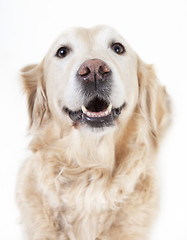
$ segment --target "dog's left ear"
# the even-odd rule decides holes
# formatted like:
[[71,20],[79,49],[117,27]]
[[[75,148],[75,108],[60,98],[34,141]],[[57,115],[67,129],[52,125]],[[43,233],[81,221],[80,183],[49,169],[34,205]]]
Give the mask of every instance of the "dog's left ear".
[[165,89],[159,82],[155,74],[155,73],[154,69],[152,65],[145,64],[139,57],[138,59],[138,70],[139,92],[139,110],[146,120],[149,127],[150,131],[155,138],[160,138],[165,129],[168,125],[170,121],[170,100],[168,95]]
[[38,128],[44,121],[44,120],[48,119],[49,115],[48,101],[47,99],[45,83],[43,77],[43,62],[40,64],[30,65],[25,67],[21,70],[21,74],[23,89],[27,96],[28,106],[28,110],[30,121],[30,127],[33,127]]

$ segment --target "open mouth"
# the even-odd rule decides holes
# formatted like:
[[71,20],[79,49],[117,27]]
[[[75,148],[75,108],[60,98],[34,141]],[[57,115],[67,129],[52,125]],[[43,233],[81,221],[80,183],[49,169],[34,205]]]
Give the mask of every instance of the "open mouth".
[[72,111],[66,107],[64,107],[64,111],[69,115],[70,119],[74,122],[86,123],[88,125],[92,127],[98,128],[101,127],[108,127],[114,125],[114,120],[119,117],[120,113],[121,115],[121,110],[125,107],[126,103],[125,103],[121,106],[118,108],[112,108],[112,104],[109,102],[105,100],[98,97],[96,97],[90,101],[86,106],[83,105],[79,111]]

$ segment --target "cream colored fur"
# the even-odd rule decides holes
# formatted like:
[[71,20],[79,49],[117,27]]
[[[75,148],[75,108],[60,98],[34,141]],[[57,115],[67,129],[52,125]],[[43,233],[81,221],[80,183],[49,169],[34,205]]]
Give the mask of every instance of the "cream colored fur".
[[[76,90],[71,90],[74,86],[72,77],[76,70],[87,57],[86,50],[80,50],[78,55],[74,59],[68,58],[61,68],[51,63],[53,56],[53,46],[41,64],[29,66],[22,70],[23,85],[28,98],[30,121],[30,131],[33,136],[30,146],[32,154],[24,163],[19,173],[17,187],[17,200],[28,240],[141,240],[146,240],[152,221],[157,211],[158,201],[158,191],[155,176],[155,158],[159,143],[168,122],[170,114],[169,101],[165,89],[161,86],[156,77],[152,66],[144,63],[127,44],[128,57],[121,59],[108,53],[97,50],[89,54],[88,58],[100,58],[110,63],[114,70],[114,82],[116,75],[116,80],[113,93],[115,99],[115,90],[120,98],[114,101],[114,105],[119,103],[123,97],[128,101],[128,105],[122,112],[114,127],[95,131],[80,125],[74,125],[67,115],[61,111],[59,104],[67,103],[71,96],[76,94]],[[70,40],[76,44],[83,42],[84,48],[88,45],[90,49],[97,47],[103,48],[104,44],[110,36],[119,36],[112,28],[102,26],[91,29],[72,29],[64,34],[56,41],[56,45],[65,38],[67,45]],[[88,38],[88,34],[97,38],[93,41]],[[76,103],[82,101],[75,95]],[[118,41],[125,41],[120,35]],[[78,33],[74,39],[74,32]],[[70,104],[74,106],[73,99]]]

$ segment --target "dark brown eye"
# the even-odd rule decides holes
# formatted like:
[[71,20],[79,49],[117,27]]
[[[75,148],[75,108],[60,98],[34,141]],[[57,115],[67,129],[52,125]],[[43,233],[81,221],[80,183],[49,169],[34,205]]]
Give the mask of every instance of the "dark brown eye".
[[114,43],[111,45],[111,49],[118,54],[119,54],[119,55],[124,53],[125,51],[125,47],[120,43]]
[[67,56],[69,54],[70,50],[68,47],[62,47],[58,49],[56,55],[56,57],[63,58]]

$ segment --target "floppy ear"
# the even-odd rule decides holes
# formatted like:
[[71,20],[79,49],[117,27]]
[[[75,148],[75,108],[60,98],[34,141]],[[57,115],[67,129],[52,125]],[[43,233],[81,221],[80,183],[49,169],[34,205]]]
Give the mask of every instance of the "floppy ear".
[[25,67],[21,70],[21,74],[24,92],[27,94],[28,105],[28,109],[30,121],[30,127],[34,126],[35,127],[39,127],[42,123],[44,120],[48,119],[49,115],[48,101],[47,100],[45,84],[43,78],[43,63],[39,64],[41,65],[34,64],[36,65],[30,65]]
[[170,100],[168,95],[165,89],[165,87],[161,86],[155,74],[153,66],[145,64],[139,57],[138,59],[138,70],[139,92],[139,107],[140,111],[143,115],[146,120],[149,127],[149,129],[152,135],[157,139],[161,136],[165,129],[169,124],[170,120]]

